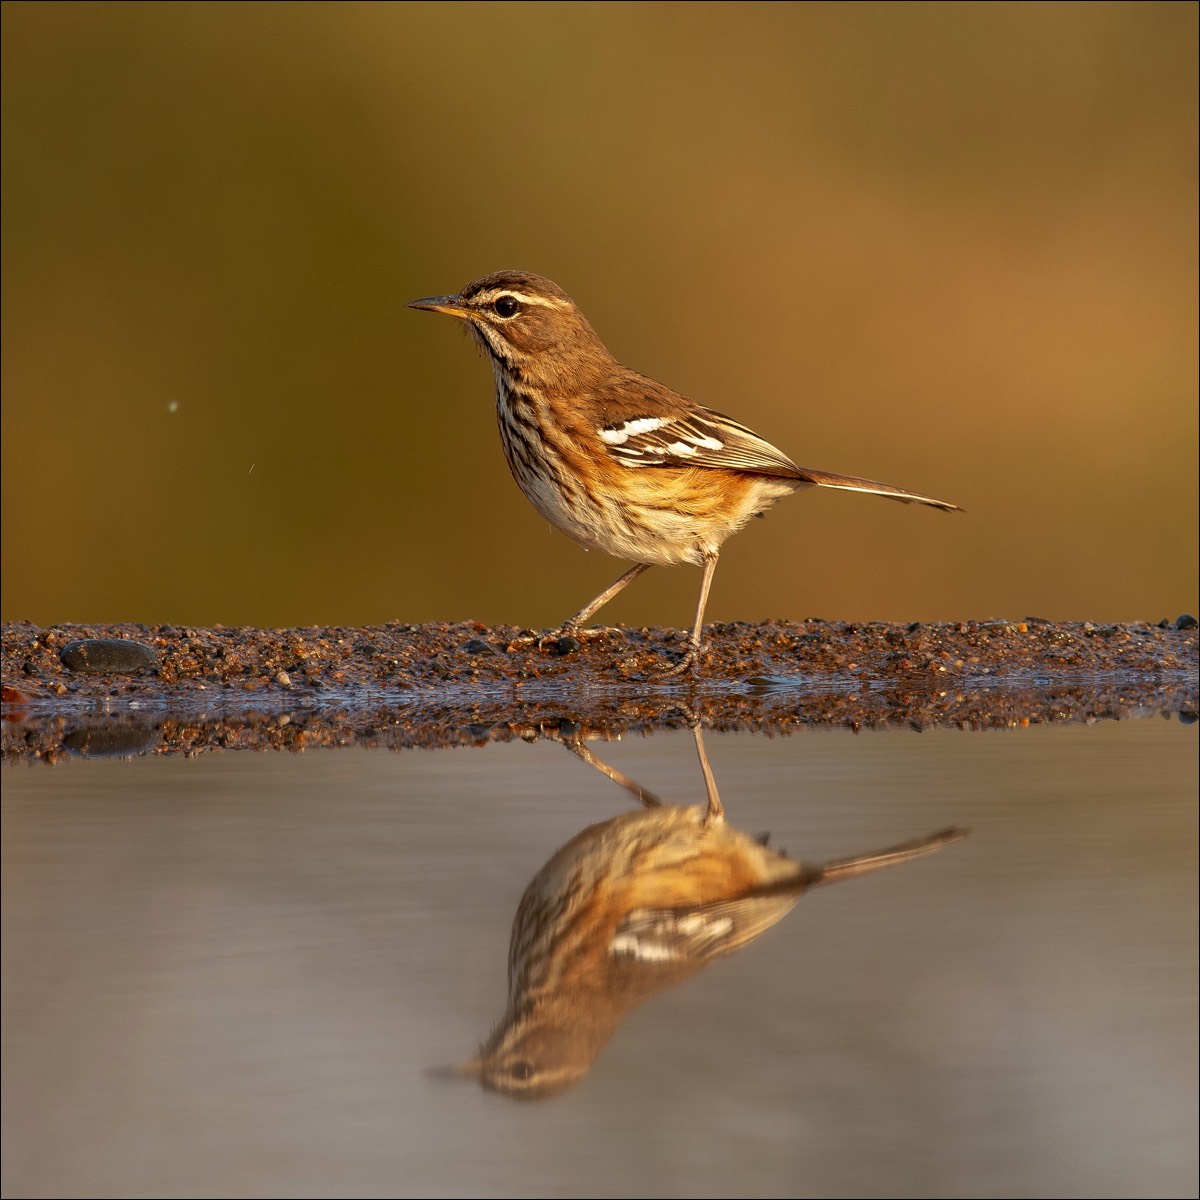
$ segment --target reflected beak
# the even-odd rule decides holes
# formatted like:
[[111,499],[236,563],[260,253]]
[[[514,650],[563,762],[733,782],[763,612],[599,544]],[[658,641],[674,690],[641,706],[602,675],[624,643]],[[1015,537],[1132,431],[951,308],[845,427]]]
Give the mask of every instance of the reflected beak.
[[469,319],[472,311],[463,305],[461,295],[449,295],[417,299],[408,303],[406,307],[442,313],[464,319]]
[[475,1058],[467,1062],[459,1064],[429,1068],[425,1073],[428,1077],[445,1080],[453,1080],[472,1079],[477,1081],[481,1078],[483,1065],[481,1059]]

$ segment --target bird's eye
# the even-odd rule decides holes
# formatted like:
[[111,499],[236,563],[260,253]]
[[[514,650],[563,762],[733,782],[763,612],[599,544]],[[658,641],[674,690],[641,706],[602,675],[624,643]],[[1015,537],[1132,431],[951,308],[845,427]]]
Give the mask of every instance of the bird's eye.
[[529,1080],[532,1076],[534,1072],[533,1066],[529,1061],[521,1060],[512,1064],[509,1070],[510,1075],[515,1079],[523,1082]]
[[518,314],[520,310],[520,304],[512,295],[503,295],[494,301],[493,308],[496,313],[503,318],[510,318]]

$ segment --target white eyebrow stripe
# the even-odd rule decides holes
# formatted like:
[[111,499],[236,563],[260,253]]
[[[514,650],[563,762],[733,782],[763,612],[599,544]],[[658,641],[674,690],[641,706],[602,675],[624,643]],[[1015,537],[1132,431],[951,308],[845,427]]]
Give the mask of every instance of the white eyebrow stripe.
[[670,419],[664,418],[643,417],[629,420],[618,426],[601,429],[599,435],[603,441],[610,445],[622,445],[632,437],[657,430],[671,423]]
[[539,305],[544,307],[562,309],[570,307],[570,302],[549,297],[524,293],[512,288],[496,288],[477,294],[474,300],[485,303],[490,303],[503,296],[509,296],[526,305]]

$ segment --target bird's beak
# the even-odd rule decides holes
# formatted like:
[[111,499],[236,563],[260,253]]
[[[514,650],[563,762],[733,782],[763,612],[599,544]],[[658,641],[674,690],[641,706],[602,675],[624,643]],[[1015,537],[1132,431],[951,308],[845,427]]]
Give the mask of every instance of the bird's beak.
[[470,310],[464,306],[461,295],[449,295],[417,299],[408,303],[406,307],[442,313],[464,319],[468,319],[471,314]]

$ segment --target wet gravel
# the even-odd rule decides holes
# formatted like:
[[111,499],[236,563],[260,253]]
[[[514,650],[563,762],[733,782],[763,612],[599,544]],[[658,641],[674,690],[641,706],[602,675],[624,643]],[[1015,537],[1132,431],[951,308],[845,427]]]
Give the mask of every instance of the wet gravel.
[[697,679],[661,676],[682,651],[684,634],[664,627],[601,629],[570,637],[474,623],[262,629],[135,624],[42,626],[24,621],[3,625],[4,754],[11,758],[182,752],[249,746],[298,749],[311,745],[458,745],[522,737],[606,737],[700,720],[714,728],[755,728],[777,733],[813,723],[863,728],[896,723],[982,727],[1160,712],[1191,720],[1197,706],[1197,627],[1186,615],[1154,624],[1061,623],[1033,618],[930,624],[803,622],[728,623],[711,626]]
[[1012,675],[1127,672],[1156,675],[1197,670],[1197,635],[1194,617],[1186,615],[1156,624],[1059,623],[1033,618],[934,624],[807,622],[732,623],[710,626],[697,680],[660,677],[683,650],[684,635],[676,629],[617,628],[588,631],[578,637],[543,636],[511,627],[488,628],[477,623],[266,629],[133,624],[100,626],[66,625],[44,628],[26,621],[3,625],[3,682],[37,699],[150,696],[169,701],[215,688],[229,695],[251,696],[303,689],[419,694],[452,686],[489,691],[497,686],[520,687],[536,681],[576,690],[592,686],[637,684],[644,688],[695,689],[796,679],[1000,678]]

